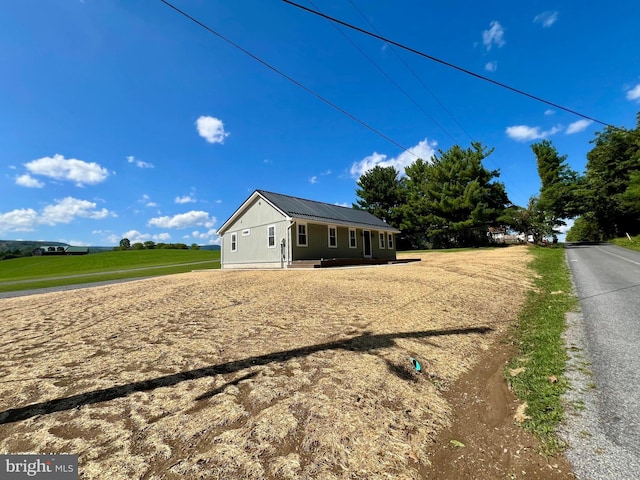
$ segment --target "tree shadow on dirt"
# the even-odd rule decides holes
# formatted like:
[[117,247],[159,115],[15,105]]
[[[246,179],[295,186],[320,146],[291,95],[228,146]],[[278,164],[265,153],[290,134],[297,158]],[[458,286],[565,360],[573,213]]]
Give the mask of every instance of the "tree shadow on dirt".
[[[358,352],[368,352],[396,346],[395,339],[424,338],[453,335],[485,334],[493,330],[489,327],[480,327],[444,330],[433,330],[372,335],[368,332],[350,339],[313,345],[244,359],[163,376],[155,378],[69,396],[0,412],[0,425],[26,420],[35,416],[70,410],[84,406],[125,397],[135,392],[149,391],[157,388],[173,386],[183,382],[222,374],[233,373],[256,366],[265,365],[276,362],[284,362],[294,358],[304,357],[318,352],[330,350],[344,350]],[[406,372],[393,372],[397,374],[406,374]]]

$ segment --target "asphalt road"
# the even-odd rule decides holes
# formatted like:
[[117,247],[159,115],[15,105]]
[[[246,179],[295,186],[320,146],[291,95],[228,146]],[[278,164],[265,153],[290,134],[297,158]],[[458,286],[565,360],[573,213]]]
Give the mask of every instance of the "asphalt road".
[[572,356],[575,378],[569,377],[573,387],[569,395],[574,409],[569,408],[567,437],[571,446],[567,454],[579,479],[635,479],[640,477],[640,253],[607,244],[589,245],[573,245],[567,247],[567,260],[572,273],[581,312],[568,320],[568,341]]

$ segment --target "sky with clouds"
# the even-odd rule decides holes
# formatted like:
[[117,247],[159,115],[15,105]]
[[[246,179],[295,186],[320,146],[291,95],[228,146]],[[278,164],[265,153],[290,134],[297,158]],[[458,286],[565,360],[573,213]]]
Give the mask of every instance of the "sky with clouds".
[[[549,138],[574,169],[583,172],[591,141],[602,125],[523,96],[306,13],[279,0],[211,0],[204,2],[175,0],[175,5],[211,28],[217,35],[208,32],[159,1],[24,0],[7,4],[0,19],[0,55],[3,65],[0,86],[0,239],[57,240],[77,245],[116,246],[123,237],[136,241],[219,244],[217,229],[256,188],[342,205],[354,203],[357,178],[375,165],[392,166],[401,171],[418,157],[425,159],[456,144],[466,147],[475,140],[495,149],[484,165],[500,171],[512,203],[523,205],[540,189],[531,143]],[[597,1],[569,2],[418,2],[406,0],[298,0],[302,4],[452,64],[615,126],[634,127],[640,104],[640,2],[620,1],[606,9]]]

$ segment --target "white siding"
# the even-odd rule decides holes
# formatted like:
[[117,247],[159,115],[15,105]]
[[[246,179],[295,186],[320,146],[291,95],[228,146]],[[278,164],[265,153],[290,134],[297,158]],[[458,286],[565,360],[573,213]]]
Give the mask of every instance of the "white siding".
[[[278,267],[280,266],[281,253],[280,242],[287,237],[288,222],[284,216],[263,199],[258,197],[245,209],[244,213],[228,226],[223,236],[222,248],[223,268],[255,267],[260,265]],[[268,241],[268,230],[269,226],[275,226],[275,248],[269,248]],[[237,251],[231,252],[231,237],[232,233],[237,233]]]

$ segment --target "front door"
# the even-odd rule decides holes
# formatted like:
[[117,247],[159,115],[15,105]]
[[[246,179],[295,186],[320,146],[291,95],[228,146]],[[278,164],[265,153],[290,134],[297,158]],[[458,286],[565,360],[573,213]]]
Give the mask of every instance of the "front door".
[[371,258],[372,256],[371,243],[371,232],[367,230],[363,231],[363,243],[364,257],[367,258]]

